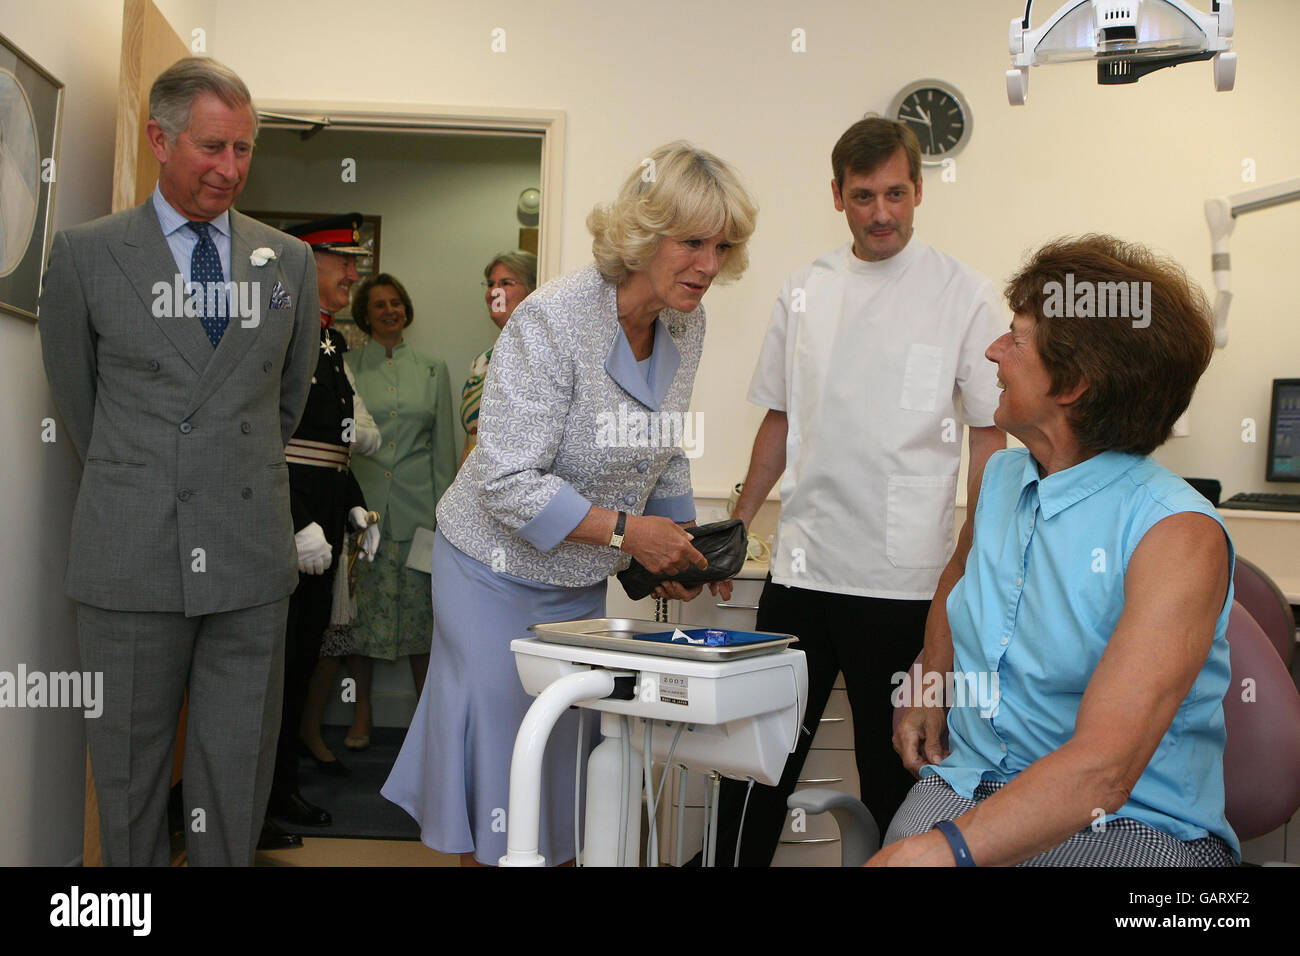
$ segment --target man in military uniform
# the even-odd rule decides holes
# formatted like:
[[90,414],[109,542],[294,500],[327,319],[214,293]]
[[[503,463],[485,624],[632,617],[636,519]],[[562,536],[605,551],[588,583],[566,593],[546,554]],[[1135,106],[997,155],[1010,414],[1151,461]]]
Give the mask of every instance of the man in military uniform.
[[[362,552],[371,559],[379,539],[378,528],[367,524],[365,504],[361,489],[349,470],[350,442],[355,429],[354,393],[342,359],[347,347],[343,334],[332,327],[333,314],[349,305],[351,286],[359,279],[355,259],[372,253],[357,243],[362,215],[353,213],[305,223],[285,230],[311,246],[316,262],[321,317],[319,350],[306,408],[296,431],[286,448],[292,513],[299,564],[299,583],[291,597],[286,632],[284,701],[275,770],[268,814],[296,826],[329,826],[332,822],[329,812],[304,800],[298,788],[299,729],[308,682],[319,656],[322,635],[330,622],[334,574],[329,573],[341,556],[345,533],[367,527]],[[259,848],[268,849],[300,845],[301,840],[268,822]],[[316,759],[323,772],[344,776],[349,772],[337,761]]]

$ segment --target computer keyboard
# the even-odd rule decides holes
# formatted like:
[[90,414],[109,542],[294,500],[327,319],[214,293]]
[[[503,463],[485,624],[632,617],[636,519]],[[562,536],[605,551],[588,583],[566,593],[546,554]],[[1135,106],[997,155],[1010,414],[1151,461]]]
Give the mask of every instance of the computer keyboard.
[[1223,501],[1219,504],[1219,508],[1293,512],[1300,512],[1300,494],[1262,493],[1238,493]]

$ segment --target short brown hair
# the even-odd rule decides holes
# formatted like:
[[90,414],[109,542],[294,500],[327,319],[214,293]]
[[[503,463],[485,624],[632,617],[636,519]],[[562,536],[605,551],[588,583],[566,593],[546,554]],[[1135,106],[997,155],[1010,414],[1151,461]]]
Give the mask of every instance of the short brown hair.
[[905,124],[876,115],[869,115],[851,126],[843,133],[833,148],[831,157],[833,172],[837,185],[842,189],[845,177],[849,172],[870,173],[888,161],[901,147],[908,157],[909,176],[914,184],[919,184],[921,176],[921,154],[919,142],[914,132]]
[[353,320],[362,331],[368,335],[372,332],[368,317],[368,303],[371,290],[378,286],[390,286],[396,290],[405,307],[406,319],[403,328],[409,327],[413,320],[414,312],[412,300],[402,283],[390,274],[380,273],[365,278],[353,287],[351,308]]
[[[1214,352],[1213,316],[1205,295],[1173,260],[1157,256],[1147,248],[1106,235],[1059,238],[1040,248],[1006,284],[1005,295],[1013,311],[1036,319],[1035,344],[1051,380],[1051,395],[1058,395],[1085,381],[1088,389],[1069,408],[1070,422],[1082,447],[1147,455],[1169,437],[1175,421],[1188,406],[1196,385]],[[1091,289],[1096,304],[1090,317],[1078,316],[1069,301],[1062,315],[1062,291],[1081,290],[1080,299]],[[1128,289],[1146,299],[1145,307],[1101,308],[1103,289],[1112,307],[1119,299],[1114,290],[1125,292],[1123,303],[1129,303]]]

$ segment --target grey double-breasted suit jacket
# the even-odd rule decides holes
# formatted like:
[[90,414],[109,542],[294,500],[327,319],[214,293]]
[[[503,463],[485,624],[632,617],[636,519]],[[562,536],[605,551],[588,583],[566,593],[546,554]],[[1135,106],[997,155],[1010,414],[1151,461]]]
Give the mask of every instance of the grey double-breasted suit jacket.
[[[150,200],[142,205],[59,233],[55,238],[40,303],[39,322],[46,371],[65,431],[85,465],[74,516],[66,587],[73,600],[112,610],[181,612],[192,617],[264,604],[289,596],[298,578],[284,447],[304,410],[319,341],[319,309],[314,259],[305,243],[231,210],[231,279],[253,313],[233,317],[215,351],[196,316],[175,315],[177,268]],[[250,257],[258,249],[271,248],[275,257],[259,267]]]

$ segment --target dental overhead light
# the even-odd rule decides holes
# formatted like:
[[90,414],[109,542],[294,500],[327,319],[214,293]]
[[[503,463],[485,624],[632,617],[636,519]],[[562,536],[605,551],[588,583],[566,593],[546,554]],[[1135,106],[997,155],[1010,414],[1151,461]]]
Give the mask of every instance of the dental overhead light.
[[1024,17],[1011,19],[1009,42],[1013,68],[1006,72],[1007,95],[1011,105],[1023,105],[1027,99],[1029,66],[1082,60],[1096,60],[1099,85],[1135,84],[1141,77],[1161,68],[1213,58],[1215,90],[1230,91],[1235,83],[1236,55],[1231,50],[1234,20],[1231,0],[1214,0],[1209,14],[1202,14],[1183,0],[1072,0],[1063,4],[1039,29],[1029,29],[1033,0],[1027,0]]
[[1300,177],[1268,186],[1258,187],[1229,196],[1212,198],[1205,201],[1204,208],[1212,242],[1212,270],[1217,293],[1214,305],[1215,339],[1216,347],[1223,348],[1227,343],[1226,323],[1232,296],[1229,285],[1230,271],[1228,240],[1233,231],[1236,219],[1244,214],[1300,200]]

